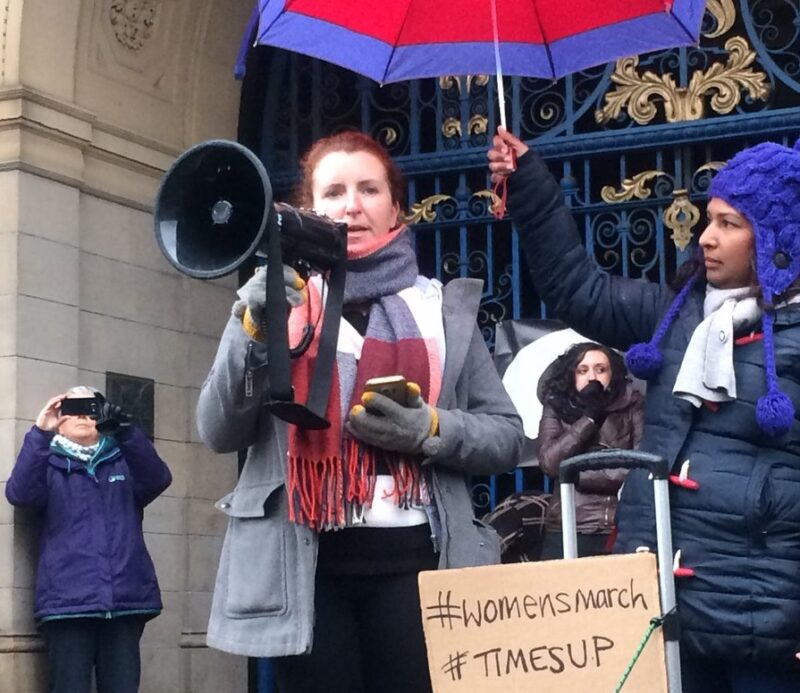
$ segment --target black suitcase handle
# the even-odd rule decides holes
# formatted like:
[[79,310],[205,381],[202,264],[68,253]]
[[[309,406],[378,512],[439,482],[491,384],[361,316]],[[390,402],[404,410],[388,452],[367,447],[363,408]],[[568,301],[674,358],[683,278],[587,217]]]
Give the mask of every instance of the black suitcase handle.
[[667,479],[669,472],[667,461],[661,456],[646,452],[632,450],[614,449],[607,449],[574,456],[563,461],[559,468],[559,479],[561,483],[573,484],[577,483],[580,472],[590,470],[614,469],[621,468],[631,469],[638,468],[647,468],[655,479]]

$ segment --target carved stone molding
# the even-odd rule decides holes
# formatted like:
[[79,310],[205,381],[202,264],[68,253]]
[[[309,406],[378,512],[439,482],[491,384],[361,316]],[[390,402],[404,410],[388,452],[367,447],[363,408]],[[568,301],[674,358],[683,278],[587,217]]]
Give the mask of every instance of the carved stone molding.
[[178,152],[161,143],[99,121],[94,113],[29,89],[18,88],[11,90],[0,90],[0,129],[3,133],[0,143],[0,170],[19,170],[72,186],[98,197],[118,202],[127,206],[148,211],[152,210],[153,196],[164,170],[171,164]]
[[124,47],[133,51],[139,51],[152,36],[153,28],[162,4],[161,0],[112,0],[109,10],[109,18],[115,38]]
[[44,642],[40,636],[33,634],[10,634],[8,635],[0,635],[0,654],[28,653],[41,652],[45,650]]
[[5,84],[6,72],[6,65],[8,45],[8,23],[11,0],[6,0],[0,4],[0,27],[2,27],[2,31],[0,34],[0,84]]
[[733,110],[741,101],[741,90],[746,90],[751,100],[766,100],[770,93],[770,87],[766,73],[753,71],[750,67],[757,56],[755,52],[743,37],[732,37],[724,44],[729,56],[726,63],[714,63],[705,71],[699,70],[692,74],[688,87],[678,87],[672,75],[667,74],[661,75],[648,71],[641,74],[637,73],[638,56],[618,60],[611,81],[618,86],[605,95],[605,105],[594,113],[596,122],[604,124],[618,117],[623,109],[627,109],[630,117],[640,125],[648,123],[657,115],[657,106],[652,100],[663,102],[666,119],[670,122],[697,120],[705,116],[705,97],[711,93],[710,104],[715,113],[726,114]]
[[89,29],[88,67],[91,72],[160,99],[172,102],[176,100],[179,88],[178,75],[174,65],[175,55],[174,44],[182,34],[177,28],[186,18],[181,16],[189,9],[175,0],[96,0]]

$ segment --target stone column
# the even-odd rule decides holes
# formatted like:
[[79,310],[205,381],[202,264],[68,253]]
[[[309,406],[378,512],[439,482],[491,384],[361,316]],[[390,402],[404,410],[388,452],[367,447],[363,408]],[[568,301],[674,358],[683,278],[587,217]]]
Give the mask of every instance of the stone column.
[[[145,513],[146,540],[157,568],[165,606],[164,613],[148,625],[142,644],[143,693],[246,691],[246,661],[205,647],[205,629],[224,522],[212,504],[235,484],[236,459],[212,455],[198,442],[193,422],[195,401],[230,309],[234,279],[204,283],[181,276],[162,257],[153,238],[151,209],[160,176],[182,149],[209,137],[235,137],[239,87],[232,77],[233,62],[252,3],[246,0],[6,0],[0,3],[0,18],[5,32],[0,40],[0,392],[0,486],[4,488],[23,437],[47,398],[79,382],[104,389],[107,371],[152,379],[155,384],[155,445],[175,475],[173,484]],[[46,690],[43,650],[32,616],[38,528],[36,516],[11,507],[2,496],[0,508],[0,689],[32,693]]]

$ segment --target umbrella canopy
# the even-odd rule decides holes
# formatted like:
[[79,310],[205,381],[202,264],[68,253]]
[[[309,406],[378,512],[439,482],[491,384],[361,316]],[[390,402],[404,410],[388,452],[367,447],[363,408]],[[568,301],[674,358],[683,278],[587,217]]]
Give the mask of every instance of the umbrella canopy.
[[697,42],[706,0],[383,0],[258,0],[257,43],[281,47],[328,61],[369,77],[380,83],[444,75],[491,74],[497,71],[501,62],[504,74],[534,77],[553,78],[627,56]]

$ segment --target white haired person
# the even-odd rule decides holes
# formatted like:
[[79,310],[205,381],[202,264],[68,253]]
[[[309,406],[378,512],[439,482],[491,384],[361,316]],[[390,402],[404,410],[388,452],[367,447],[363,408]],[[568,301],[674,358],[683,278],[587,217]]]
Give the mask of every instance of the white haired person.
[[146,622],[161,613],[162,603],[153,563],[146,548],[142,530],[143,508],[170,486],[171,473],[143,432],[128,423],[128,415],[90,388],[78,386],[48,400],[25,439],[6,487],[6,497],[13,505],[34,510],[42,520],[36,585],[35,614],[47,647],[49,689],[50,693],[89,693],[94,671],[98,693],[135,693],[139,689],[140,671],[139,642]]
[[[554,314],[588,337],[628,352],[626,362],[632,374],[648,380],[644,432],[639,449],[664,456],[672,467],[670,489],[684,692],[785,693],[800,691],[800,521],[800,331],[800,149],[765,142],[737,153],[715,177],[709,189],[708,224],[698,239],[699,255],[681,268],[672,287],[607,275],[589,259],[570,211],[563,205],[563,192],[540,156],[511,134],[500,129],[488,156],[494,181],[508,180],[509,204],[537,290]],[[619,506],[617,551],[628,552],[655,544],[653,493],[645,471],[635,470],[627,476]],[[512,150],[518,155],[518,168],[513,171]]]

